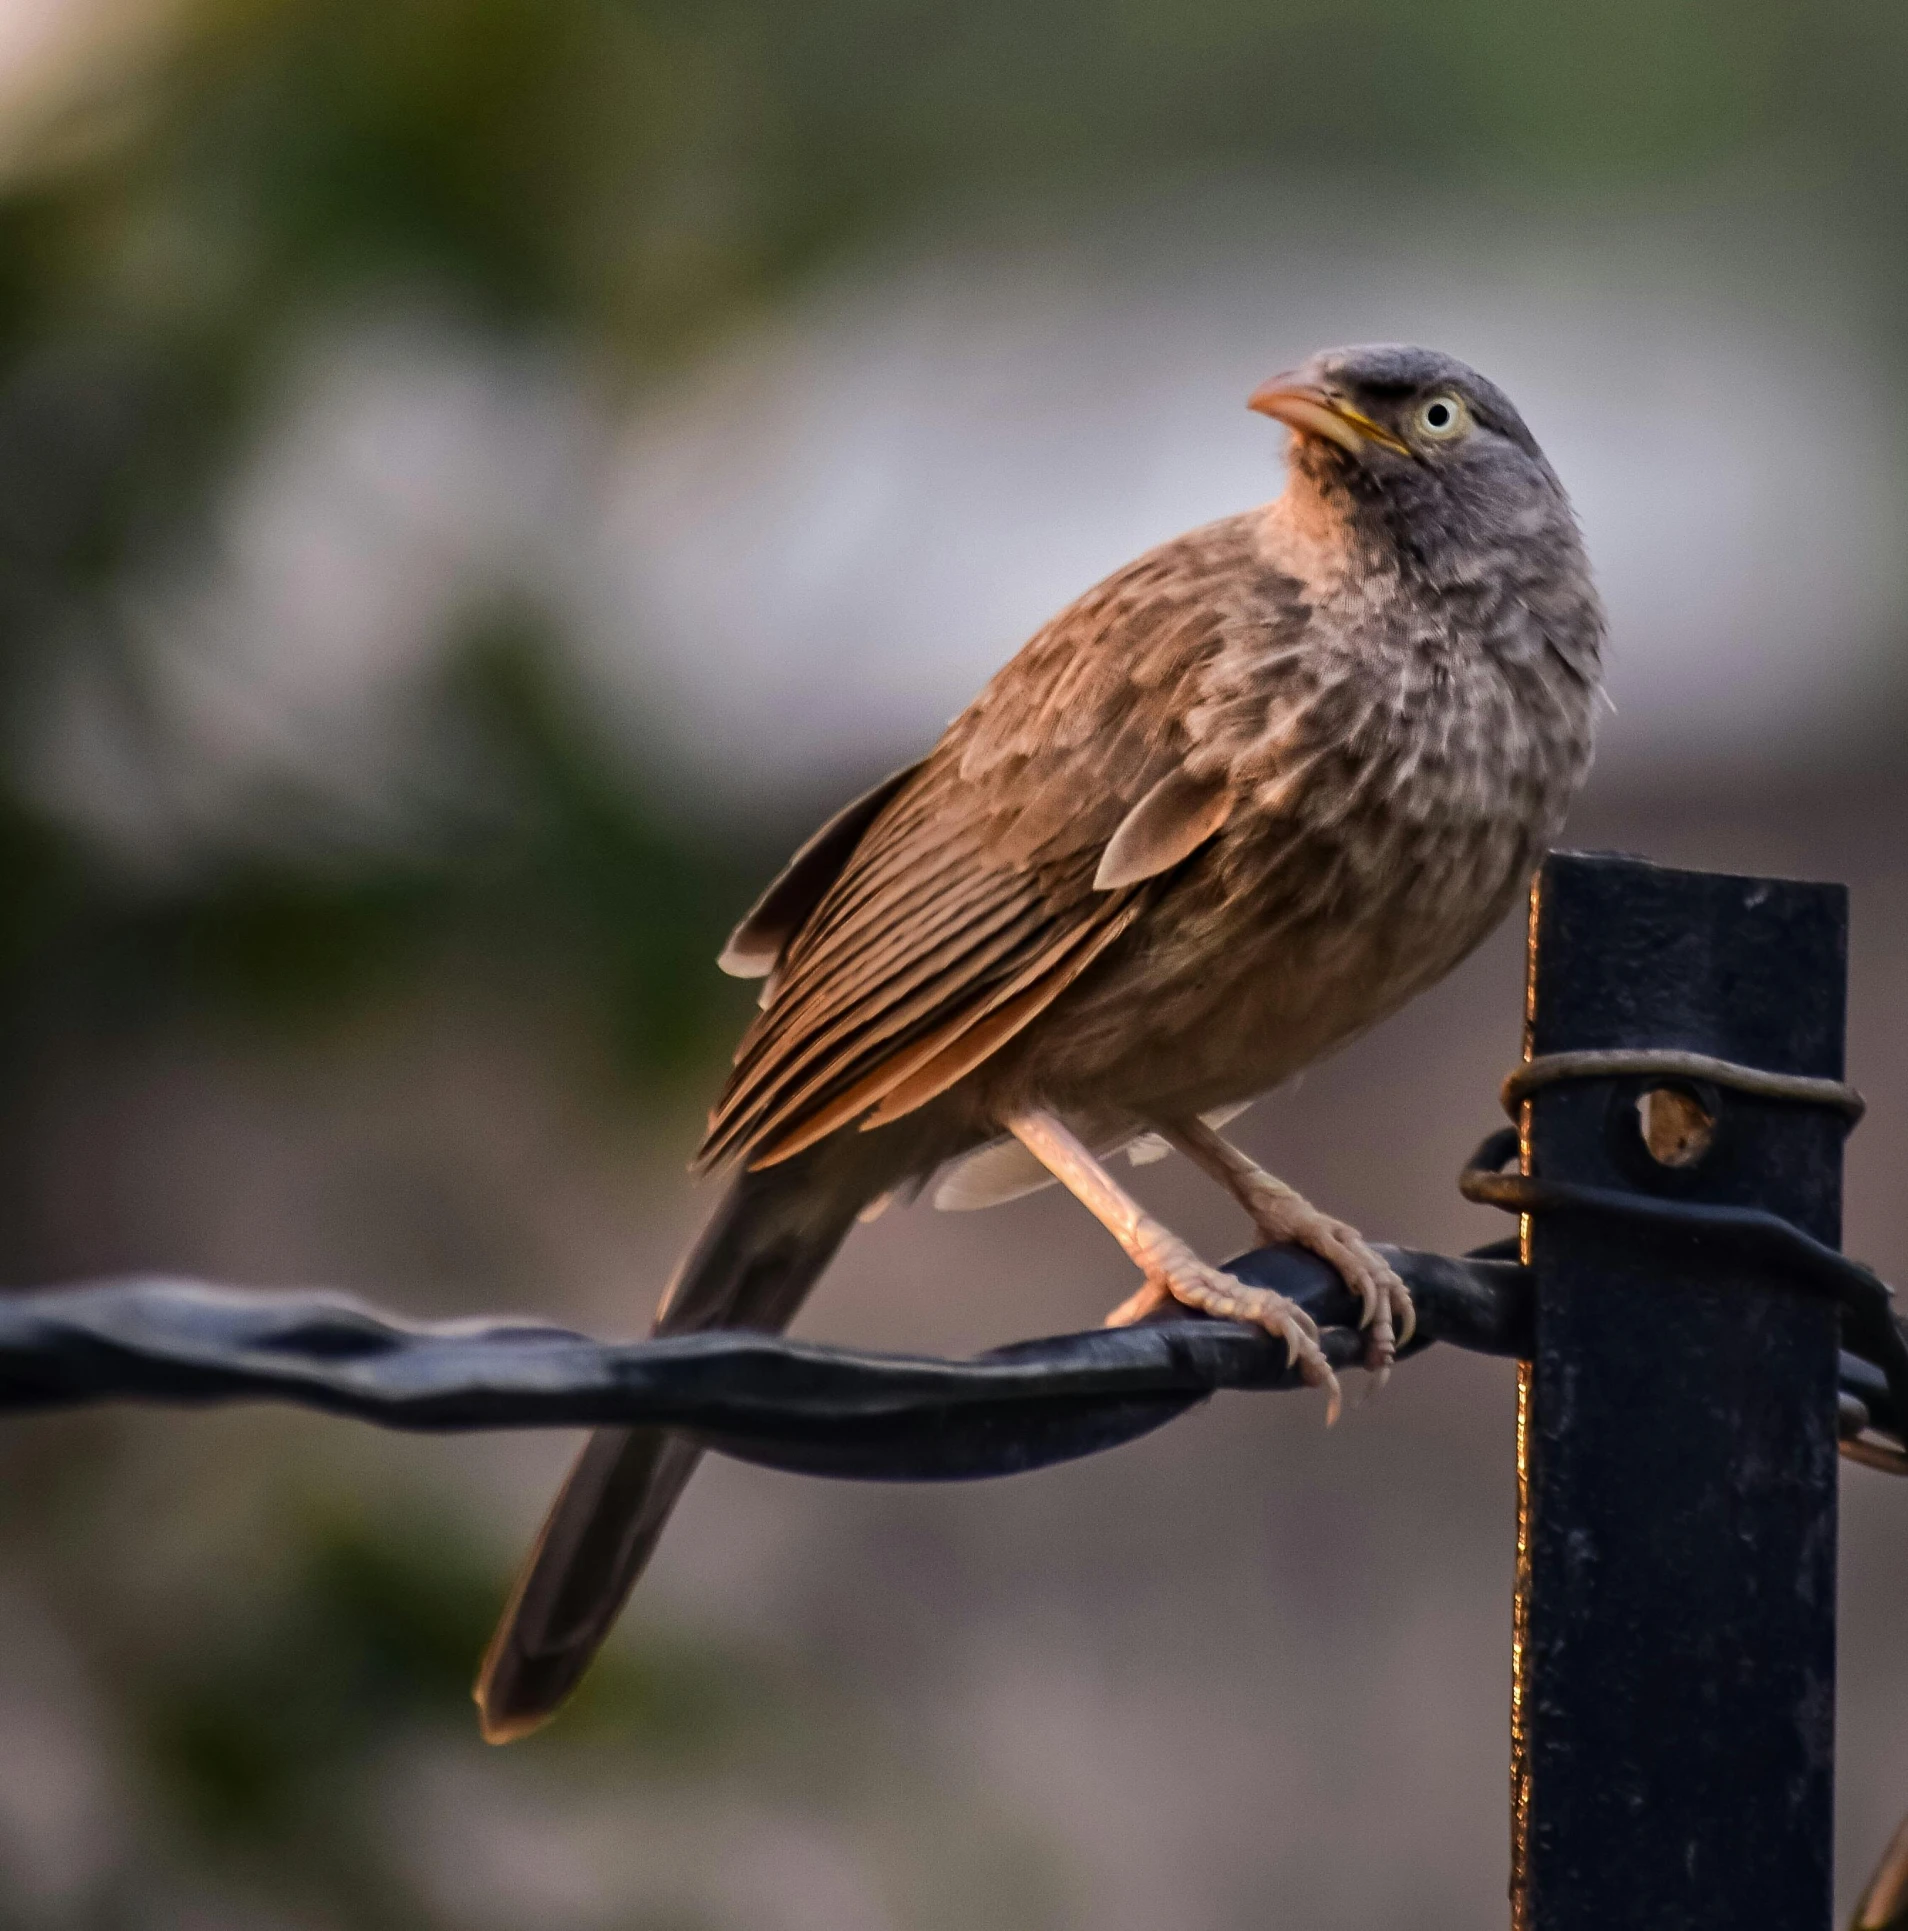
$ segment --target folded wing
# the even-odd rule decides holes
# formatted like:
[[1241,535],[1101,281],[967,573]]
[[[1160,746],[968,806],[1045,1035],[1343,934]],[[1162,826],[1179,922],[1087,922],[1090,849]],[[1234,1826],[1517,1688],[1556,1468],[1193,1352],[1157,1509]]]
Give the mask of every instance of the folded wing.
[[737,1157],[769,1166],[849,1124],[882,1127],[945,1092],[1042,1014],[1150,909],[1227,817],[1227,747],[1200,737],[1204,675],[1227,650],[1265,647],[1269,603],[1246,519],[1233,519],[1150,553],[1065,611],[996,677],[928,758],[834,821],[806,849],[840,865],[795,930],[787,930],[789,906],[813,890],[812,863],[800,891],[770,896],[738,933],[736,965],[774,971],[769,998],[743,1040],[698,1158],[705,1165]]

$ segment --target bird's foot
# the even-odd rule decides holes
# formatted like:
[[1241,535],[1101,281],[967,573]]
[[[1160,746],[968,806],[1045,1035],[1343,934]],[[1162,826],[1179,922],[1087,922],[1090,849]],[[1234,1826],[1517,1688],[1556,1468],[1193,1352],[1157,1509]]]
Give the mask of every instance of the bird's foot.
[[1330,1265],[1361,1302],[1361,1326],[1368,1334],[1364,1364],[1382,1386],[1401,1342],[1412,1337],[1415,1315],[1408,1290],[1397,1274],[1354,1228],[1327,1215],[1220,1136],[1206,1121],[1196,1118],[1165,1122],[1165,1136],[1224,1186],[1248,1212],[1263,1242],[1303,1246]]
[[1170,1300],[1217,1317],[1259,1326],[1285,1343],[1289,1362],[1298,1368],[1306,1383],[1327,1392],[1327,1426],[1337,1422],[1343,1401],[1338,1380],[1321,1347],[1316,1323],[1295,1301],[1272,1290],[1249,1285],[1200,1259],[1177,1237],[1148,1231],[1143,1257],[1138,1255],[1145,1277],[1143,1286],[1105,1318],[1107,1327],[1137,1323]]
[[1297,1192],[1269,1175],[1258,1175],[1246,1204],[1261,1239],[1268,1244],[1290,1243],[1307,1249],[1334,1269],[1361,1303],[1360,1327],[1368,1332],[1364,1364],[1382,1386],[1389,1374],[1399,1346],[1415,1332],[1415,1311],[1408,1288],[1396,1272],[1354,1227],[1322,1212]]

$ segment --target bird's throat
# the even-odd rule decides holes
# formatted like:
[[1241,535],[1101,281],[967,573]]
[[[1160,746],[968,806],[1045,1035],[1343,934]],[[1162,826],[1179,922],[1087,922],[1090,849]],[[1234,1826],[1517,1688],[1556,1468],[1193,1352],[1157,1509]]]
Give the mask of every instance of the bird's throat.
[[1324,487],[1294,464],[1285,491],[1265,509],[1261,533],[1262,552],[1270,565],[1302,587],[1310,601],[1317,603],[1342,587],[1351,572],[1354,556],[1350,519],[1351,506],[1342,488]]

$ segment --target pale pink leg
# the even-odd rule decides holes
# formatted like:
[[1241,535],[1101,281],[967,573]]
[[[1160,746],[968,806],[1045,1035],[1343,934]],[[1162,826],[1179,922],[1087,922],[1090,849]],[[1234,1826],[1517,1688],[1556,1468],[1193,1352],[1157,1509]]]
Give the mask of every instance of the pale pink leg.
[[1051,1113],[1031,1110],[1006,1122],[1009,1129],[1112,1234],[1145,1277],[1142,1287],[1108,1317],[1107,1325],[1130,1325],[1170,1299],[1213,1315],[1259,1325],[1285,1342],[1289,1357],[1309,1383],[1328,1391],[1328,1421],[1337,1419],[1341,1390],[1319,1343],[1316,1325],[1298,1304],[1271,1290],[1249,1286],[1199,1259],[1184,1242],[1147,1213],[1124,1191],[1083,1143]]
[[1202,1121],[1196,1118],[1161,1124],[1159,1131],[1201,1169],[1223,1184],[1248,1212],[1263,1242],[1301,1245],[1331,1265],[1363,1303],[1361,1326],[1370,1329],[1366,1364],[1382,1378],[1387,1375],[1399,1343],[1410,1338],[1415,1328],[1415,1313],[1406,1284],[1354,1228],[1323,1213],[1293,1189],[1260,1167]]

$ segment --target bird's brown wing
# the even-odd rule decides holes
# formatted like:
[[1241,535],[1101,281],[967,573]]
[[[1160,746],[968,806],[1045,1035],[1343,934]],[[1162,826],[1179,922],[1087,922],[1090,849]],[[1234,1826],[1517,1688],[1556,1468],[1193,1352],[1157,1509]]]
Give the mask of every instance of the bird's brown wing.
[[836,813],[801,846],[732,932],[718,961],[719,968],[739,978],[770,976],[795,932],[799,930],[846,865],[858,843],[884,807],[921,767],[916,763],[891,774]]
[[742,1041],[698,1160],[705,1165],[740,1155],[759,1167],[786,1158],[849,1122],[881,1126],[940,1094],[1037,1017],[1147,908],[1158,879],[1125,871],[1114,889],[1095,889],[1102,855],[1127,816],[1175,770],[1192,772],[1185,809],[1201,821],[1179,836],[1154,807],[1144,843],[1170,866],[1220,823],[1209,781],[1225,754],[1199,734],[1203,673],[1252,626],[1265,627],[1264,568],[1252,546],[1250,519],[1236,518],[1162,547],[1118,573],[1052,621],[995,679],[874,818],[826,894],[783,950],[773,995]]

